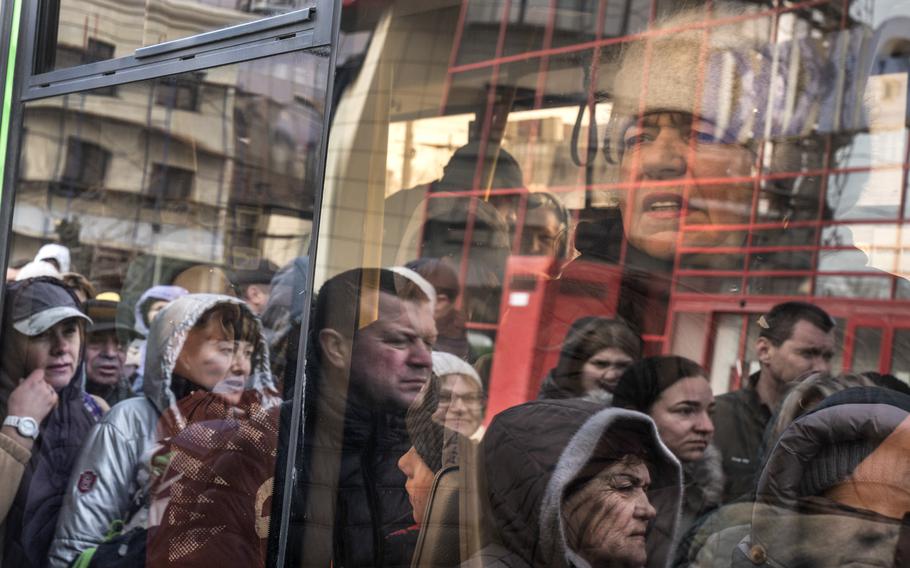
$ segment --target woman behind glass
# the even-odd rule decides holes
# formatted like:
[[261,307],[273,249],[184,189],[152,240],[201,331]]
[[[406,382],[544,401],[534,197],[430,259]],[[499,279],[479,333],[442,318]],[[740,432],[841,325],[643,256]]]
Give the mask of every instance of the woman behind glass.
[[538,399],[585,398],[608,404],[624,370],[641,356],[641,339],[621,320],[598,317],[585,317],[575,321],[566,335],[557,365],[546,377],[539,393]]
[[649,357],[631,365],[621,377],[614,393],[614,406],[635,410],[648,414],[656,424],[661,440],[682,464],[684,476],[684,500],[679,534],[684,534],[697,517],[719,506],[722,498],[723,478],[720,453],[711,444],[714,433],[714,426],[710,416],[714,403],[714,398],[704,370],[695,362],[679,356]]
[[60,281],[50,277],[40,277],[8,284],[5,301],[3,358],[0,376],[0,411],[4,419],[0,443],[3,450],[3,489],[0,495],[6,535],[3,547],[3,562],[11,566],[40,566],[45,562],[59,510],[72,467],[84,438],[106,409],[106,405],[83,391],[83,347],[86,323],[91,321],[81,310],[75,294]]

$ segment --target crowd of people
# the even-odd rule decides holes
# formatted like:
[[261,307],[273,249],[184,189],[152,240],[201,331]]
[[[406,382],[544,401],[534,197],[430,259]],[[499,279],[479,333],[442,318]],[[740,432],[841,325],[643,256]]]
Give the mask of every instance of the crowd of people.
[[[388,268],[358,267],[331,276],[313,293],[313,306],[304,306],[310,259],[299,257],[281,269],[265,260],[250,271],[184,263],[115,291],[102,290],[75,270],[66,246],[48,243],[29,261],[6,271],[0,373],[0,523],[0,563],[14,567],[264,566],[283,553],[289,566],[644,567],[744,567],[910,566],[910,386],[872,369],[835,374],[836,320],[812,302],[783,301],[760,315],[754,347],[758,367],[737,390],[715,396],[706,370],[694,360],[650,351],[645,338],[664,332],[678,247],[719,248],[740,243],[753,199],[757,136],[800,131],[769,113],[773,80],[759,72],[741,97],[711,98],[730,86],[729,61],[762,68],[765,44],[751,44],[749,30],[734,23],[708,39],[698,28],[624,51],[616,74],[605,151],[630,193],[620,205],[618,248],[575,228],[561,201],[546,193],[495,191],[483,197],[466,191],[485,178],[493,190],[522,186],[521,166],[506,151],[474,142],[457,150],[439,181],[389,196],[385,208],[415,222],[391,226],[384,238],[401,243],[401,260]],[[512,254],[555,259],[560,270],[538,275],[556,283],[589,261],[622,268],[614,313],[589,314],[566,323],[556,366],[532,380],[538,394],[493,416],[487,411],[493,353],[469,339],[466,322],[496,322],[509,313],[500,303],[506,259]],[[662,25],[674,30],[699,18],[685,11]],[[802,81],[801,70],[782,62],[772,72]],[[284,544],[276,544],[280,524],[272,511],[285,514]],[[550,313],[540,325],[558,323],[562,314]],[[683,234],[682,222],[707,228]],[[690,262],[717,262],[706,252]]]

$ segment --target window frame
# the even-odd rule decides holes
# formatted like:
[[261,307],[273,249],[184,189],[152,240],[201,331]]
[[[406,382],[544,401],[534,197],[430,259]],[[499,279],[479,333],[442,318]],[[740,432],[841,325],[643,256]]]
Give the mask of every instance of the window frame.
[[[0,157],[5,163],[0,188],[0,228],[5,236],[11,231],[23,133],[24,104],[31,101],[107,87],[114,91],[118,85],[154,79],[301,51],[321,51],[328,57],[320,152],[314,179],[315,184],[311,240],[306,254],[312,259],[316,254],[323,198],[323,187],[330,122],[333,112],[333,92],[342,0],[312,0],[311,7],[137,49],[132,55],[38,74],[34,73],[40,18],[46,0],[10,0],[0,4],[0,73],[6,78],[10,51],[14,52],[12,83],[3,90],[11,93],[6,153]],[[276,479],[283,475],[283,486],[275,488],[269,542],[268,564],[283,566],[285,562],[298,441],[303,434],[302,421],[303,396],[306,379],[304,372],[307,335],[300,333],[293,393],[285,393],[285,401],[291,404],[284,449],[276,463]],[[306,279],[305,306],[311,301],[316,263],[310,261]],[[8,247],[0,247],[0,265],[5,271],[9,261]],[[309,326],[309,310],[304,310],[300,327],[305,331]],[[3,295],[0,293],[0,314],[3,309]],[[13,28],[18,16],[18,30]],[[0,343],[4,340],[0,328]]]

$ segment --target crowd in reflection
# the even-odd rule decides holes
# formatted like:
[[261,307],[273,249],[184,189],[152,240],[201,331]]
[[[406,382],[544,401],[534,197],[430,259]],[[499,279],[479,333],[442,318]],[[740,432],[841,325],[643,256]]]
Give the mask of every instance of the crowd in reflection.
[[[751,43],[750,29],[733,24],[706,44],[701,30],[684,31],[623,52],[616,77],[606,151],[628,192],[612,225],[602,233],[574,222],[559,196],[526,190],[519,162],[504,149],[476,140],[456,150],[439,181],[390,195],[384,207],[407,221],[388,227],[383,239],[401,246],[396,266],[354,268],[327,278],[305,306],[310,259],[298,258],[281,268],[266,260],[249,270],[185,262],[134,278],[121,294],[95,291],[61,244],[47,244],[28,262],[11,264],[4,293],[3,358],[0,373],[2,563],[11,566],[262,566],[276,561],[280,546],[289,566],[622,567],[910,567],[910,386],[865,368],[835,376],[837,321],[812,302],[780,301],[760,314],[754,347],[757,368],[738,389],[715,397],[708,372],[694,360],[649,349],[647,338],[666,331],[674,267],[683,246],[695,250],[695,260],[721,270],[729,260],[709,250],[742,245],[754,200],[758,134],[799,134],[807,125],[774,117],[763,45]],[[467,325],[514,322],[513,303],[501,300],[513,256],[551,262],[531,278],[592,296],[576,279],[605,267],[617,276],[615,301],[600,312],[570,319],[557,302],[543,308],[539,328],[527,331],[533,347],[559,354],[554,366],[533,377],[509,377],[528,387],[520,403],[493,414],[487,406],[508,364]],[[728,65],[756,65],[752,88],[734,85],[742,98],[715,95],[735,82]],[[791,60],[772,72],[813,84]],[[664,26],[684,26],[702,16],[685,13]],[[556,345],[540,338],[558,328]],[[276,544],[283,523],[287,543]]]

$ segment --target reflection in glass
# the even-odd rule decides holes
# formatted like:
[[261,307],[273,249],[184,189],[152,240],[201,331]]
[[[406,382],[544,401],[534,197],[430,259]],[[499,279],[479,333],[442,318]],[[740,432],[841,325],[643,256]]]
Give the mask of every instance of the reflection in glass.
[[39,73],[132,55],[140,47],[161,43],[292,11],[313,4],[304,0],[192,0],[181,2],[126,0],[113,3],[96,0],[56,0],[46,4],[56,6],[55,19],[43,20],[39,38],[39,54],[35,71]]
[[[34,101],[25,105],[21,159],[9,245],[12,258],[29,258],[45,243],[35,260],[52,271],[50,260],[89,297],[84,304],[93,321],[88,325],[85,364],[88,391],[116,404],[89,435],[73,468],[74,482],[62,488],[61,525],[44,557],[66,566],[86,549],[99,546],[98,558],[141,533],[148,566],[180,561],[197,567],[217,563],[265,566],[278,444],[281,392],[293,392],[298,330],[303,315],[311,232],[326,99],[327,55],[300,52],[131,84]],[[109,539],[112,524],[140,520],[143,531]],[[142,507],[129,506],[135,495]]]

